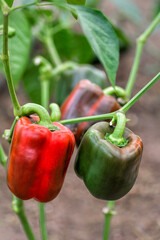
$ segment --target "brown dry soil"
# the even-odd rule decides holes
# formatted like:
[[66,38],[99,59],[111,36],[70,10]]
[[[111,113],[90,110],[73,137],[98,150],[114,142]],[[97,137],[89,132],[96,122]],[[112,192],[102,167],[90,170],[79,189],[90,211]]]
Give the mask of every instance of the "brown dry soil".
[[[134,187],[126,196],[116,202],[115,209],[117,213],[113,218],[112,223],[110,240],[160,240],[160,84],[158,81],[135,105],[126,116],[132,120],[128,125],[129,128],[141,137],[144,143],[144,150],[138,178]],[[91,196],[80,179],[75,174],[73,168],[74,159],[72,158],[61,193],[55,200],[46,205],[46,214],[49,239],[56,240],[97,240],[102,239],[104,217],[101,209],[106,205],[105,201],[98,200]],[[25,240],[26,238],[17,216],[13,212],[11,206],[12,197],[6,183],[6,176],[5,171],[1,165],[0,168],[0,240]],[[160,34],[154,34],[150,39],[143,53],[134,93],[135,93],[158,72],[157,66],[160,62],[157,59],[157,51],[150,46],[154,44],[160,50],[159,41]],[[9,128],[13,120],[12,107],[7,88],[5,85],[0,91],[0,136],[5,129]],[[131,50],[122,55],[117,80],[118,85],[124,86],[129,74],[135,51],[134,44]],[[38,206],[37,202],[33,200],[25,201],[25,208],[38,240],[40,238],[38,216]],[[150,16],[151,1],[145,0],[140,3],[143,13],[146,17]],[[18,94],[21,104],[27,103],[27,99],[24,95],[22,88],[19,88]],[[134,37],[133,42],[138,33],[130,27],[130,29]],[[7,153],[9,147],[7,143],[1,139]],[[106,14],[112,14],[106,6]]]

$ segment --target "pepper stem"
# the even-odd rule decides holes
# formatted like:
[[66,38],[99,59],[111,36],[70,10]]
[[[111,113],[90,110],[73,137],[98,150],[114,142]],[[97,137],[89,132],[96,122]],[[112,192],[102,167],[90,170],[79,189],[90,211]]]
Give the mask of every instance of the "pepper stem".
[[117,98],[121,98],[125,100],[125,101],[129,101],[128,100],[126,93],[124,89],[118,86],[114,86],[116,87],[114,89],[111,85],[110,87],[108,87],[104,89],[103,88],[103,93],[106,95],[114,95],[115,94]]
[[109,141],[119,147],[123,147],[127,145],[128,141],[129,140],[126,140],[123,136],[124,131],[127,120],[125,114],[121,112],[119,112],[113,117],[112,122],[113,123],[117,122],[116,126],[112,134],[106,134],[105,139]]
[[51,110],[51,121],[58,121],[61,119],[61,115],[60,106],[59,108],[58,104],[54,103],[51,103],[49,106],[49,107]]
[[32,103],[28,103],[24,105],[21,108],[21,115],[24,116],[28,116],[35,113],[39,116],[40,120],[38,123],[40,125],[44,126],[49,129],[54,131],[55,130],[59,130],[59,128],[53,125],[51,121],[50,116],[48,112],[45,108],[40,105]]

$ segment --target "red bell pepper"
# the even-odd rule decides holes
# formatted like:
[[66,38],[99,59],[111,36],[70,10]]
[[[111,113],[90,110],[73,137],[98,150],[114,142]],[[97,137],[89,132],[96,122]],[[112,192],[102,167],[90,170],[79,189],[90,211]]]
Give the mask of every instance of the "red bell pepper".
[[[120,107],[120,106],[114,97],[112,96],[105,95],[100,87],[93,83],[92,83],[88,80],[81,80],[76,86],[71,93],[67,99],[66,99],[61,108],[61,119],[68,119],[82,117],[97,115],[108,113],[115,111],[121,108]],[[87,131],[90,126],[97,122],[98,121],[89,121],[91,122],[74,123],[76,124],[65,125],[74,133],[77,145],[79,145],[83,135]]]
[[60,191],[62,186],[68,165],[72,154],[74,149],[75,141],[74,136],[70,130],[66,127],[56,122],[52,123],[60,129],[58,130],[50,131],[49,129],[43,126],[31,122],[37,120],[34,116],[31,120],[31,118],[25,117],[21,117],[17,122],[14,130],[12,139],[9,159],[8,164],[8,170],[7,175],[8,185],[13,194],[19,198],[25,200],[33,198],[40,202],[46,202],[50,201],[56,197]]

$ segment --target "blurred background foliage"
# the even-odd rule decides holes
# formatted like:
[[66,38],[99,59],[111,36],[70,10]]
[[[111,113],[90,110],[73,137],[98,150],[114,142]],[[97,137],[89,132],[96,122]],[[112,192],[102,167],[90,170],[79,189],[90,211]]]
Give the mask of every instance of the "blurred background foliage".
[[[70,13],[62,8],[59,8],[50,6],[43,8],[32,6],[19,11],[16,11],[11,14],[10,19],[9,26],[15,30],[15,35],[9,38],[9,47],[11,63],[11,67],[14,83],[17,88],[21,82],[29,100],[40,104],[40,85],[39,76],[40,72],[39,67],[41,66],[36,66],[33,59],[38,55],[42,56],[50,62],[55,67],[52,61],[49,48],[46,41],[46,34],[49,34],[50,39],[55,46],[62,63],[69,61],[75,62],[77,65],[65,73],[61,72],[57,77],[51,77],[50,97],[55,100],[60,104],[62,103],[72,89],[81,78],[87,78],[96,82],[99,86],[104,87],[99,79],[106,74],[101,70],[95,69],[99,62],[94,53],[87,39],[81,30],[77,22]],[[131,48],[136,38],[143,28],[149,24],[137,4],[132,0],[111,0],[106,4],[113,5],[116,10],[113,13],[111,18],[109,19],[114,29],[119,40],[121,54],[125,54],[125,52]],[[100,8],[102,0],[86,0],[86,6],[93,8]],[[160,10],[160,0],[155,0],[153,3],[153,7],[150,21]],[[156,46],[152,46],[152,50],[150,51],[151,47],[148,48],[148,53],[158,58]],[[130,24],[131,28],[133,27],[134,29],[131,34],[126,27],[126,22]],[[27,2],[23,0],[14,2],[15,6],[20,4],[24,4]],[[0,51],[2,51],[2,36],[0,36]],[[0,70],[3,75],[3,69],[2,62],[0,62]],[[1,75],[0,82],[1,87],[3,84],[3,78]],[[63,81],[65,92],[61,90],[62,83]],[[0,14],[0,26],[2,23],[2,14]],[[32,3],[34,0],[28,0],[27,3]],[[148,69],[153,67],[147,66]],[[95,64],[95,67],[90,66]]]

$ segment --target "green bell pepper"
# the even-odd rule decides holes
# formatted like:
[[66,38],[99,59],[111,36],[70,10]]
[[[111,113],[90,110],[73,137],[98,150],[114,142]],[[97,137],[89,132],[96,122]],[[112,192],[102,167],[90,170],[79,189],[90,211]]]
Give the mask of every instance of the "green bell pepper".
[[130,191],[134,184],[138,174],[138,171],[141,160],[142,151],[143,147],[142,140],[129,129],[125,128],[123,136],[128,142],[126,146],[122,147],[118,147],[106,139],[106,134],[111,134],[116,127],[111,126],[106,122],[100,122],[95,124],[87,131],[82,140],[76,157],[75,164],[75,171],[78,176],[83,179],[84,182],[91,194],[97,198],[105,200],[116,200],[122,197]]

